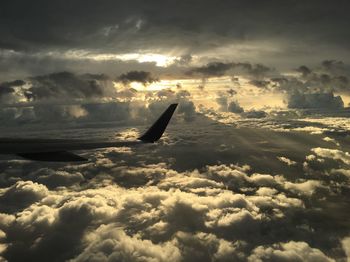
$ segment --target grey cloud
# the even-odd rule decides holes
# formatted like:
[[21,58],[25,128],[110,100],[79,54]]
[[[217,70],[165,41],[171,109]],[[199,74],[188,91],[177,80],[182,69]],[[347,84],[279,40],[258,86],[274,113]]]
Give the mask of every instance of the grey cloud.
[[249,83],[257,87],[266,89],[266,87],[267,89],[270,83],[270,81],[260,80],[251,80]]
[[144,85],[150,84],[159,80],[151,75],[153,74],[149,73],[151,72],[141,71],[131,71],[124,74],[120,75],[117,79],[125,84],[127,84],[131,82],[138,82],[143,84]]
[[290,108],[313,109],[311,108],[336,109],[342,109],[344,106],[344,104],[341,97],[340,96],[336,96],[335,97],[333,93],[314,93],[310,94],[294,93],[289,96],[288,101],[288,107]]
[[243,113],[244,111],[244,109],[238,104],[239,103],[235,101],[231,101],[228,105],[228,108],[227,108],[229,112],[236,113]]
[[[282,4],[275,0],[266,6],[255,0],[248,3],[244,1],[222,2],[219,6],[210,1],[203,1],[200,7],[195,0],[180,4],[170,1],[154,1],[147,3],[137,0],[116,2],[108,0],[102,5],[98,3],[87,4],[81,0],[76,1],[68,6],[60,1],[51,1],[50,5],[41,0],[31,5],[23,1],[19,0],[14,3],[6,1],[1,4],[0,27],[1,38],[0,43],[0,69],[9,79],[66,70],[80,73],[90,71],[107,73],[114,75],[132,70],[153,71],[163,71],[153,63],[133,63],[137,68],[131,66],[127,63],[120,63],[113,55],[138,53],[142,54],[151,53],[169,54],[177,56],[174,67],[167,70],[173,73],[179,74],[179,67],[188,67],[197,56],[206,63],[218,59],[259,62],[284,69],[309,62],[315,64],[322,54],[339,59],[349,57],[348,46],[349,34],[346,29],[349,24],[347,17],[348,2],[342,0],[335,5],[327,2],[313,0],[301,3],[291,0]],[[260,66],[255,69],[243,69],[259,75],[266,74],[266,69]],[[85,59],[84,54],[91,56],[102,54],[102,59]],[[325,68],[331,63],[335,66],[335,62],[325,62]],[[104,59],[106,54],[111,55],[112,59]],[[304,35],[303,41],[298,40],[300,35]],[[322,18],[326,16],[332,18],[328,21]],[[216,71],[213,75],[221,75],[220,71]],[[74,55],[82,53],[79,59]]]
[[[143,48],[147,49],[154,46],[171,49],[174,45],[188,47],[192,49],[208,47],[219,44],[214,39],[242,41],[248,39],[263,39],[270,38],[275,39],[290,40],[302,34],[309,37],[304,40],[310,43],[324,42],[339,46],[346,46],[349,36],[345,29],[348,24],[346,17],[347,2],[342,1],[335,6],[325,1],[310,1],[306,3],[297,3],[290,1],[282,5],[278,1],[274,1],[269,5],[264,5],[257,1],[247,3],[243,1],[222,3],[218,5],[206,0],[199,7],[195,1],[180,4],[169,1],[156,1],[149,3],[136,1],[122,2],[107,1],[104,5],[93,4],[87,5],[83,1],[78,1],[68,7],[74,12],[68,12],[67,6],[58,1],[54,1],[49,5],[41,1],[29,6],[26,2],[21,2],[20,9],[16,3],[8,2],[2,3],[1,30],[2,38],[1,47],[11,49],[70,48],[85,47],[101,50],[101,46],[106,49],[126,50]],[[322,17],[331,10],[332,17],[331,22],[325,21]],[[310,20],[310,10],[314,12]],[[192,12],[195,5],[197,12]],[[169,10],[166,14],[162,10]],[[60,24],[56,21],[65,21]],[[200,32],[203,36],[197,36]]]
[[[88,114],[85,118],[86,120],[99,121],[103,122],[104,121],[124,121],[129,120],[130,114],[130,108],[129,103],[119,102],[110,102],[108,103],[101,103],[91,104],[93,103],[82,105],[82,106],[88,113]],[[84,121],[84,117],[82,120]]]
[[213,62],[211,63],[210,63],[205,66],[195,68],[187,72],[187,74],[192,75],[198,74],[204,76],[204,77],[221,76],[223,75],[230,69],[235,65],[232,63]]
[[265,111],[261,110],[252,110],[244,112],[243,116],[247,118],[264,118],[268,116],[268,115]]
[[310,247],[307,243],[303,242],[298,242],[293,241],[286,243],[280,243],[276,244],[271,247],[258,247],[253,251],[251,256],[248,259],[248,261],[306,261],[304,260],[311,261],[320,261],[328,262],[335,261],[324,254],[324,253],[317,249]]
[[177,92],[173,92],[170,90],[162,90],[146,95],[149,102],[148,108],[144,102],[131,102],[132,98],[136,97],[138,92],[128,89],[114,93],[119,97],[127,101],[118,101],[106,102],[102,100],[93,100],[88,103],[84,103],[77,100],[69,101],[70,98],[64,99],[49,99],[50,103],[44,103],[40,101],[33,103],[24,104],[18,107],[5,107],[0,110],[0,120],[7,124],[7,128],[24,125],[29,129],[39,124],[46,123],[45,129],[55,128],[62,129],[69,127],[79,127],[93,126],[99,124],[107,125],[112,124],[118,126],[123,126],[132,124],[149,123],[153,122],[155,117],[162,113],[165,108],[171,103],[180,103],[179,107],[177,111],[177,116],[180,121],[192,122],[196,117],[196,109],[194,104],[190,98],[190,93],[184,90]]
[[220,94],[220,95],[216,100],[220,107],[219,110],[225,112],[229,112],[233,113],[238,114],[243,118],[264,118],[268,116],[268,115],[265,111],[261,110],[253,110],[255,109],[249,110],[244,110],[244,108],[240,106],[238,102],[234,100],[230,99],[222,94]]
[[0,97],[5,94],[8,94],[14,92],[13,86],[14,87],[16,87],[24,85],[26,83],[22,80],[13,80],[15,81],[7,82],[0,83]]
[[312,71],[306,66],[300,66],[296,71],[301,73],[303,77],[307,77],[308,75],[312,73]]
[[193,102],[189,100],[183,100],[180,104],[178,111],[179,114],[183,114],[184,118],[184,119],[186,122],[190,122],[194,120],[196,116],[196,111],[195,106]]
[[66,72],[59,73],[55,73],[48,75],[33,77],[31,78],[31,82],[32,86],[27,90],[25,92],[25,96],[30,100],[34,100],[52,98],[82,98],[99,97],[103,95],[103,87],[96,81],[100,78],[95,79],[96,77],[93,75],[85,75],[80,77],[72,73]]
[[48,191],[46,187],[42,185],[37,183],[33,183],[32,181],[19,181],[6,190],[0,198],[1,208],[1,212],[8,212],[14,209],[21,208],[25,208],[31,204],[36,202],[48,195]]
[[237,62],[239,63],[232,62],[228,63],[220,62],[212,62],[200,67],[193,68],[186,72],[186,74],[191,75],[199,75],[206,78],[207,77],[222,76],[228,73],[234,74],[244,74],[250,77],[255,78],[260,78],[264,76],[270,72],[274,70],[262,64],[256,64]]
[[332,60],[323,60],[321,64],[324,69],[329,72],[336,73],[344,72],[345,66],[343,62],[342,61]]
[[35,181],[46,186],[50,189],[58,187],[67,186],[71,186],[77,184],[85,180],[82,174],[78,172],[74,173],[70,173],[65,171],[55,171],[51,169],[45,168],[44,168],[33,172],[29,174],[29,178],[30,177]]
[[106,261],[110,260],[121,261],[142,261],[151,260],[160,262],[163,261],[168,261],[172,262],[181,261],[181,255],[179,250],[176,246],[174,241],[161,244],[155,244],[148,240],[144,240],[137,236],[128,236],[123,230],[113,225],[103,226],[99,227],[90,237],[93,239],[80,255],[70,261],[82,261],[91,260]]
[[237,94],[237,90],[236,92],[235,90],[231,88],[226,92],[231,96],[232,96],[236,94]]

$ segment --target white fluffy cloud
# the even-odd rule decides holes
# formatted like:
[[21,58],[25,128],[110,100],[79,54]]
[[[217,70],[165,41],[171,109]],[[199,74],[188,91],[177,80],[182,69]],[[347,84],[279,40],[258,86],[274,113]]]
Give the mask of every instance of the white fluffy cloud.
[[[345,208],[346,176],[340,174],[348,169],[342,159],[333,163],[331,158],[319,155],[316,149],[310,157],[310,149],[317,147],[303,144],[310,139],[311,144],[331,145],[320,136],[297,133],[276,133],[270,131],[244,128],[238,131],[197,117],[196,125],[202,124],[204,128],[193,128],[192,122],[187,123],[173,134],[171,129],[159,144],[136,148],[107,149],[88,152],[91,162],[77,165],[48,164],[44,168],[42,163],[14,160],[1,160],[0,167],[2,171],[0,197],[0,242],[4,247],[1,255],[6,259],[15,261],[25,256],[30,260],[48,260],[53,256],[60,260],[120,260],[189,261],[193,260],[208,261],[246,261],[250,259],[272,259],[278,256],[297,259],[295,252],[313,258],[344,258],[341,240],[348,227],[341,222],[340,210],[332,210],[328,203],[328,198],[336,198]],[[280,155],[294,162],[309,164],[307,169],[298,164],[286,167],[286,161],[281,162]],[[135,137],[138,129],[127,129],[119,138]],[[293,139],[300,139],[300,147],[291,149],[287,144]],[[111,138],[115,138],[114,128],[106,131]],[[91,130],[85,130],[83,135],[90,135]],[[159,106],[154,105],[152,110],[157,110]],[[255,148],[248,148],[251,143]]]
[[312,151],[313,152],[317,155],[324,158],[328,158],[341,161],[346,164],[350,164],[350,155],[348,152],[344,152],[340,150],[336,149],[332,149],[324,148],[316,147],[318,148],[313,148]]
[[292,262],[298,261],[302,262],[303,261],[311,261],[330,262],[335,260],[328,257],[322,252],[318,249],[312,248],[305,242],[298,242],[290,241],[292,242],[274,244],[274,245],[268,247],[262,246],[255,248],[250,256],[249,255],[248,261],[288,261]]

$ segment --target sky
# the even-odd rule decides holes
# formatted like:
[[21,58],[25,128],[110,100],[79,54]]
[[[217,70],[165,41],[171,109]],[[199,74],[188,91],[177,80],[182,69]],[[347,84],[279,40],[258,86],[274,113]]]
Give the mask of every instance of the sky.
[[96,1],[92,0],[46,1],[2,0],[0,6],[0,137],[85,139],[107,141],[136,139],[171,103],[180,103],[165,135],[158,143],[135,148],[123,147],[75,152],[89,159],[86,163],[57,163],[28,161],[16,156],[0,155],[0,261],[163,261],[350,261],[350,221],[348,217],[350,189],[350,107],[350,3],[346,1],[254,0],[187,1],[160,0]]

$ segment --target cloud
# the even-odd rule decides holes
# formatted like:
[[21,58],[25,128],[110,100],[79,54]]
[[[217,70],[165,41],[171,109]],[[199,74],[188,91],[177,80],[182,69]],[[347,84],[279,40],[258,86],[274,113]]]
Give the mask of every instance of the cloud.
[[285,182],[284,187],[290,191],[310,196],[315,193],[316,190],[323,187],[321,182],[316,180],[310,180],[303,182],[299,183],[295,183]]
[[19,181],[13,185],[9,188],[1,195],[0,200],[2,204],[1,212],[12,210],[14,208],[24,208],[35,202],[36,202],[48,195],[48,191],[46,187],[42,185],[37,183],[33,183],[32,181]]
[[340,96],[336,96],[335,97],[333,93],[319,93],[307,94],[295,93],[291,95],[290,95],[288,99],[288,107],[290,108],[313,109],[342,109],[344,106],[344,104],[341,97]]
[[187,74],[192,75],[198,74],[203,76],[204,77],[222,76],[230,69],[234,66],[234,63],[213,62],[212,62],[204,66],[195,68],[187,72]]
[[350,256],[350,237],[344,237],[346,238],[342,239],[342,246],[346,254],[347,259],[349,260]]
[[15,92],[14,87],[16,87],[22,86],[26,83],[22,80],[13,80],[15,81],[7,82],[0,83],[0,97],[7,94]]
[[[298,132],[279,132],[257,128],[258,124],[270,124],[272,130],[278,125],[266,120],[239,120],[246,123],[255,123],[254,129],[246,126],[241,128],[212,121],[197,113],[193,121],[172,126],[157,146],[152,144],[137,148],[105,149],[84,152],[93,162],[74,165],[47,163],[44,169],[41,163],[16,160],[1,160],[0,167],[2,171],[0,197],[7,214],[0,216],[0,230],[4,232],[6,248],[1,256],[8,260],[20,260],[24,255],[30,260],[47,260],[54,256],[61,260],[112,259],[190,261],[194,259],[204,261],[221,261],[257,259],[271,259],[277,256],[295,259],[294,249],[309,258],[328,256],[339,260],[345,257],[340,243],[349,229],[341,212],[328,202],[336,200],[342,211],[347,208],[345,189],[348,179],[343,175],[330,173],[334,169],[347,169],[341,160],[334,165],[326,158],[314,170],[311,158],[304,160],[314,145],[330,145],[322,136]],[[71,133],[87,138],[114,138],[135,137],[139,129],[119,128],[122,134],[116,137],[114,126],[100,129],[73,129]],[[147,116],[163,110],[168,101],[158,100],[156,91],[152,97],[154,104],[148,107],[140,106],[140,110]],[[8,194],[6,201],[2,198],[10,188],[20,187],[21,183],[28,185],[30,193],[24,195]],[[310,162],[310,168],[306,170],[300,164],[288,167],[276,157],[282,156],[299,163]],[[22,203],[26,195],[34,195],[35,199],[22,206],[7,203]],[[162,98],[177,99],[177,92],[163,92]],[[294,240],[296,248],[286,245]],[[182,113],[173,121],[182,121]],[[184,92],[180,97],[191,98]],[[40,135],[51,133],[43,130]],[[321,158],[314,152],[316,160]],[[289,125],[296,127],[292,120]]]
[[254,110],[247,111],[242,114],[244,116],[242,117],[249,118],[263,118],[267,117],[267,113],[265,111],[261,110],[256,110],[252,109]]
[[[235,73],[240,74],[246,75],[253,78],[260,78],[264,76],[268,73],[274,70],[264,65],[260,64],[256,64],[237,62],[239,63],[232,62],[228,63],[222,62],[211,62],[203,66],[197,67],[191,69],[186,72],[187,75],[197,75],[201,76],[205,78],[210,77],[219,77],[224,75],[228,73],[231,75]],[[259,80],[253,80],[257,82]]]
[[98,81],[105,80],[102,76],[98,75],[84,74],[86,75],[79,76],[69,72],[61,72],[47,75],[39,76],[31,78],[31,87],[25,91],[24,95],[26,96],[28,100],[35,100],[53,98],[88,98],[99,97],[103,96],[104,92],[104,88]]
[[[312,1],[305,3],[281,5],[278,1],[274,1],[272,5],[265,6],[256,0],[250,3],[242,1],[233,3],[227,2],[218,6],[209,1],[206,1],[199,7],[194,0],[184,5],[180,5],[158,1],[150,4],[135,0],[127,4],[123,1],[120,5],[108,0],[103,7],[96,5],[85,6],[83,1],[79,0],[72,7],[74,15],[66,11],[66,7],[55,0],[50,7],[44,6],[39,2],[34,5],[22,5],[24,12],[12,3],[3,3],[1,7],[5,14],[0,22],[2,38],[0,45],[3,49],[32,52],[36,51],[69,50],[73,52],[77,50],[83,50],[87,53],[131,53],[137,50],[141,52],[152,51],[174,52],[174,45],[180,52],[179,57],[189,54],[206,52],[216,55],[222,49],[226,51],[224,56],[240,56],[244,59],[254,58],[262,61],[266,60],[293,63],[297,60],[314,60],[319,59],[319,54],[326,50],[328,56],[339,58],[346,57],[346,48],[348,41],[346,13],[348,2],[342,2],[335,6],[326,2]],[[51,17],[55,15],[58,21],[65,21],[70,25],[69,30],[65,24],[58,24],[47,18],[43,18],[40,24],[36,19],[39,15],[44,13]],[[322,20],[322,15],[329,10],[333,11],[331,22]],[[301,43],[295,39],[301,34],[309,36]],[[312,20],[307,20],[311,9],[315,15]],[[191,10],[195,7],[199,9],[195,15]],[[168,10],[167,15],[162,10]],[[17,20],[20,12],[21,19]]]
[[262,80],[251,80],[249,83],[257,87],[267,89],[270,83],[270,81]]
[[216,101],[219,106],[219,110],[223,112],[229,112],[233,113],[240,114],[244,113],[244,109],[239,105],[238,101],[234,100],[232,99],[234,98],[229,97],[224,93],[220,92],[218,98],[217,96]]
[[252,255],[249,256],[248,261],[303,261],[307,260],[308,261],[325,261],[329,262],[334,260],[326,256],[324,253],[317,249],[310,247],[306,242],[299,242],[291,241],[286,243],[278,243],[270,247],[265,247],[261,246],[254,249]]
[[331,158],[329,159],[339,160],[346,164],[350,165],[350,155],[348,152],[344,152],[340,150],[336,149],[330,149],[317,147],[310,150],[313,152],[318,156],[325,158]]
[[239,103],[235,101],[231,101],[228,105],[227,111],[228,109],[228,111],[233,113],[237,113],[239,114],[244,112],[244,109],[238,104]]
[[35,181],[39,182],[39,183],[44,185],[51,189],[52,188],[63,186],[70,186],[75,184],[79,184],[80,182],[84,181],[84,178],[82,174],[78,172],[76,173],[71,173],[63,171],[55,171],[51,169],[45,168],[43,168],[29,174],[30,177]]
[[115,225],[111,224],[112,225],[101,225],[98,229],[86,236],[86,240],[88,245],[79,256],[71,260],[72,261],[100,260],[101,261],[111,260],[122,261],[145,261],[149,260],[156,261],[171,261],[173,262],[181,260],[181,255],[179,250],[176,246],[174,241],[170,241],[163,244],[155,244],[148,240],[144,240],[139,236],[128,236],[122,229]]
[[295,165],[298,163],[288,158],[281,156],[283,157],[277,157],[280,161],[285,163],[289,166]]
[[158,80],[158,79],[152,76],[153,75],[149,72],[143,71],[131,71],[121,75],[116,79],[124,84],[128,84],[131,82],[137,82],[141,83],[146,86],[148,84],[159,81]]

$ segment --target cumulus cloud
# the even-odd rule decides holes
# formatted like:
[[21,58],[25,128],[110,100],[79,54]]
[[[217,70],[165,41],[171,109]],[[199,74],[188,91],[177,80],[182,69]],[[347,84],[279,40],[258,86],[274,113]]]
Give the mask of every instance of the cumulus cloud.
[[324,253],[317,249],[310,247],[307,243],[303,242],[298,242],[293,241],[286,243],[279,243],[274,245],[270,247],[257,247],[253,252],[251,256],[249,256],[248,261],[308,261],[322,261],[329,262],[334,260],[326,256]]
[[278,157],[278,158],[280,161],[285,163],[289,166],[296,165],[297,163],[297,162],[285,157],[281,156],[282,157]]
[[1,211],[4,212],[19,208],[24,208],[28,206],[33,203],[38,201],[45,197],[49,193],[46,187],[42,185],[37,183],[33,183],[32,181],[19,181],[13,185],[4,192],[0,197],[0,203],[2,204]]
[[70,186],[75,184],[79,184],[80,182],[84,181],[84,178],[82,174],[78,172],[76,173],[69,172],[63,171],[55,171],[51,169],[45,168],[32,172],[32,173],[28,175],[33,179],[33,180],[38,182],[41,184],[45,185],[49,188],[53,188],[63,186]]
[[28,100],[35,100],[53,98],[61,98],[59,97],[68,98],[88,98],[99,97],[104,94],[104,90],[103,86],[98,82],[101,81],[107,80],[107,77],[99,75],[95,75],[87,74],[80,76],[74,74],[69,72],[61,72],[47,75],[39,76],[31,78],[31,87],[25,90],[24,94]]
[[145,261],[149,260],[156,261],[181,261],[181,255],[173,240],[159,245],[153,243],[149,240],[143,240],[138,236],[129,236],[121,229],[117,226],[112,224],[110,225],[101,225],[98,229],[86,236],[86,240],[88,245],[82,252],[80,255],[70,261],[81,261],[94,260],[105,261],[109,260],[124,261]]
[[[39,184],[28,181],[17,182],[3,191],[1,198],[7,203],[23,202],[23,199],[32,199],[23,206],[14,205],[6,211],[17,216],[6,215],[1,218],[0,228],[6,235],[6,243],[10,243],[3,253],[4,259],[17,260],[25,254],[28,259],[47,259],[54,256],[60,259],[69,259],[73,261],[117,259],[121,260],[190,261],[195,258],[204,261],[230,261],[233,257],[239,261],[256,258],[271,257],[280,252],[289,254],[288,235],[283,233],[283,228],[293,228],[300,223],[289,221],[289,216],[295,212],[303,212],[306,202],[320,185],[317,181],[288,181],[281,176],[257,173],[249,166],[227,165],[213,165],[198,169],[180,171],[163,164],[147,165],[136,160],[141,153],[140,160],[147,161],[142,150],[137,153],[122,153],[117,154],[110,152],[98,153],[101,159],[94,164],[61,167],[59,171],[44,168],[31,172],[27,178],[44,184]],[[323,258],[321,249],[311,248],[304,243],[297,246],[306,256]],[[280,245],[274,245],[272,251],[266,251],[271,244],[283,240]],[[296,230],[299,234],[307,239],[308,233]],[[128,160],[134,164],[127,169]],[[277,234],[285,239],[278,240]],[[174,152],[174,146],[167,149]],[[266,236],[265,231],[271,232]]]
[[335,97],[333,93],[316,93],[308,94],[294,93],[289,96],[288,101],[288,107],[290,108],[313,109],[341,109],[345,106],[344,105],[342,98],[340,96],[336,96]]
[[[80,105],[93,119],[116,120],[108,116],[101,116],[96,111],[103,111],[105,115],[120,114],[118,118],[128,120],[133,114],[144,120],[159,114],[171,101],[180,101],[178,115],[173,120],[182,125],[172,125],[159,145],[150,144],[143,147],[101,150],[86,152],[93,161],[79,165],[47,164],[47,168],[36,162],[1,160],[0,167],[2,171],[0,198],[1,203],[0,228],[4,236],[2,242],[6,245],[2,255],[5,259],[17,261],[24,255],[29,259],[47,260],[54,256],[59,260],[118,259],[168,261],[190,261],[194,259],[204,261],[242,261],[257,259],[266,260],[275,258],[298,259],[297,253],[313,259],[344,259],[341,241],[348,229],[339,210],[334,210],[328,199],[336,199],[346,209],[346,176],[339,173],[346,173],[346,153],[312,150],[313,157],[308,156],[311,148],[316,149],[318,145],[330,146],[329,142],[322,140],[323,136],[297,132],[279,132],[258,128],[260,124],[274,129],[280,124],[286,124],[273,119],[245,119],[240,121],[251,125],[243,128],[220,124],[197,112],[190,93],[182,89],[175,91],[166,89],[148,93],[148,107],[125,102],[115,105],[106,104],[106,108],[100,110],[97,105]],[[101,129],[75,129],[71,132],[82,137],[117,138],[137,137],[139,128],[129,129],[116,137],[114,126]],[[303,169],[302,164],[285,167],[290,161],[307,162],[310,167]],[[304,123],[289,121],[289,125],[293,128]],[[340,160],[335,165],[327,155]],[[323,163],[316,161],[323,158]]]
[[316,147],[318,148],[313,148],[312,151],[313,152],[318,156],[325,158],[331,158],[329,159],[339,160],[346,164],[350,165],[350,155],[348,152],[344,152],[340,150],[336,149],[332,149],[324,148]]

